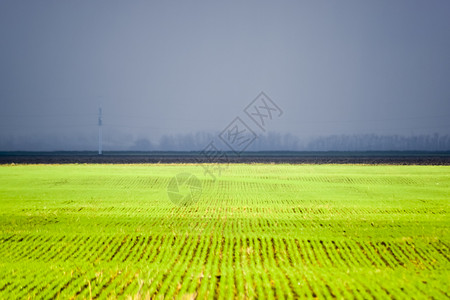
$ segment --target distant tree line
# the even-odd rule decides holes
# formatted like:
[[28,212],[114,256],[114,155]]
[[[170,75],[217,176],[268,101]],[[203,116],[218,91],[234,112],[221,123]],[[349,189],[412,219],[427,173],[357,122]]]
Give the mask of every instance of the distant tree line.
[[363,135],[334,135],[330,136],[313,138],[311,141],[309,141],[303,150],[318,151],[327,151],[331,150],[340,151],[412,151],[416,150],[425,151],[445,151],[450,150],[450,136],[437,134],[431,135],[418,135],[410,136],[365,134]]
[[[254,142],[246,149],[250,151],[450,151],[450,135],[435,134],[427,135],[413,135],[409,136],[399,135],[358,134],[352,135],[333,135],[308,138],[300,138],[291,134],[283,134],[271,132],[256,137]],[[192,134],[164,135],[156,141],[146,137],[137,138],[130,134],[111,134],[104,138],[103,149],[107,151],[201,151],[213,140],[220,150],[229,150],[225,144],[220,144],[218,137],[219,133],[196,132]],[[94,134],[87,136],[82,135],[74,136],[69,135],[23,136],[0,136],[0,151],[82,151],[86,150],[96,151],[98,143],[98,137]]]
[[[450,135],[441,135],[437,134],[429,135],[414,135],[410,136],[396,135],[379,135],[375,134],[347,135],[333,135],[316,137],[305,139],[301,139],[291,134],[271,133],[258,136],[256,140],[251,144],[247,150],[252,151],[357,151],[450,151]],[[176,136],[166,135],[162,136],[158,143],[154,144],[146,139],[136,140],[130,150],[145,151],[159,150],[164,151],[196,151],[201,150],[212,141],[217,139],[217,135],[206,133],[195,133],[197,134],[177,135]],[[223,151],[228,149],[226,147],[222,147]]]

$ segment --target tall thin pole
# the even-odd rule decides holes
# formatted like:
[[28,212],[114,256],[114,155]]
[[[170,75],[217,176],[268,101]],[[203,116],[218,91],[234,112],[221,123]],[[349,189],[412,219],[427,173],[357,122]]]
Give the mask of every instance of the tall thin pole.
[[98,137],[98,154],[101,155],[102,155],[102,109],[101,107],[99,108],[98,121],[99,132]]

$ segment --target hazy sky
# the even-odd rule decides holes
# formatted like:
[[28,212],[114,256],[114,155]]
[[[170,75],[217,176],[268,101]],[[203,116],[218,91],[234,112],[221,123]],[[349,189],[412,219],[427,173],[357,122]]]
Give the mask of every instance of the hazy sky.
[[268,130],[302,137],[318,135],[367,133],[392,134],[450,133],[450,1],[147,1],[0,1],[0,139],[56,138],[54,149],[59,147],[58,141],[73,138],[74,143],[85,137],[88,142],[97,135],[97,111],[100,104],[103,108],[105,138],[119,144],[121,139],[147,138],[156,142],[161,135],[194,133],[200,131],[216,132],[226,127],[263,90],[285,111],[282,117],[272,122]]

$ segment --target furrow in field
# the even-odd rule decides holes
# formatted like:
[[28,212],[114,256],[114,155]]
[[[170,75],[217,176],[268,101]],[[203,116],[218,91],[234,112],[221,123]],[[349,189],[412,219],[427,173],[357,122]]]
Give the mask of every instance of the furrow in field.
[[245,283],[243,277],[243,273],[245,268],[244,261],[243,261],[245,249],[244,249],[242,237],[240,237],[236,239],[233,250],[235,263],[234,266],[234,282],[237,284],[235,285],[236,293],[237,297],[244,297],[245,294],[246,296]]
[[373,250],[374,249],[370,247],[364,243],[361,243],[357,241],[355,243],[358,247],[361,250],[359,251],[367,261],[369,263],[373,266],[376,267],[382,267],[387,266],[379,257]]
[[[15,261],[15,260],[19,261],[24,257],[29,255],[32,250],[35,246],[35,242],[36,243],[42,242],[43,237],[41,237],[37,235],[26,235],[23,237],[21,237],[14,241],[14,245],[10,248],[9,255],[12,258],[10,259]],[[11,245],[12,241],[7,244]]]
[[378,249],[381,254],[382,252],[385,259],[390,261],[392,266],[398,266],[405,267],[405,263],[399,252],[395,251],[395,250],[391,243],[382,241],[384,242],[378,242],[375,244]]
[[202,268],[202,275],[200,278],[200,284],[197,290],[197,296],[200,298],[207,298],[212,299],[215,293],[211,286],[215,286],[213,280],[215,279],[214,275],[216,271],[215,268],[217,265],[218,256],[216,255],[220,252],[219,246],[220,240],[219,236],[212,231],[210,237],[212,240],[209,248],[206,254],[203,267]]
[[210,283],[208,288],[210,291],[212,297],[216,298],[221,298],[220,292],[221,270],[220,266],[221,266],[223,258],[225,246],[226,246],[226,240],[222,234],[218,234],[218,239],[219,241],[217,245],[216,256],[213,260],[209,272],[209,278]]
[[147,251],[139,261],[145,263],[153,263],[157,260],[159,255],[161,255],[161,249],[165,244],[165,240],[166,240],[164,236],[158,236],[151,239],[149,239],[147,243],[150,247],[146,248],[146,252]]
[[101,243],[98,244],[96,250],[91,253],[87,260],[90,263],[98,263],[106,261],[110,251],[112,251],[112,249],[116,243],[115,244],[116,238],[115,236],[106,237],[106,236],[101,238]]
[[78,249],[71,255],[71,259],[77,261],[83,261],[88,260],[89,256],[89,254],[87,250],[89,247],[93,247],[93,245],[95,237],[93,237],[87,236],[89,237],[84,237],[78,244]]
[[55,237],[56,241],[53,245],[52,250],[54,251],[49,251],[43,256],[40,259],[44,261],[49,262],[53,260],[58,254],[62,249],[62,244],[65,239],[67,239],[68,238],[64,235],[58,238],[57,240],[57,237]]
[[62,283],[60,286],[53,290],[54,294],[49,297],[52,299],[56,299],[62,296],[60,295],[65,293],[66,289],[68,289],[78,277],[71,275],[70,278],[63,278],[61,279]]
[[198,242],[197,237],[188,236],[180,254],[180,257],[174,264],[166,278],[164,283],[159,290],[159,293],[168,297],[174,297],[184,283],[181,278],[184,278],[189,266],[192,262],[193,258],[196,253],[198,249]]
[[11,235],[0,243],[0,257],[2,257],[6,259],[11,259],[13,254],[14,245],[18,242],[15,241],[18,239],[17,236],[18,235]]
[[72,239],[67,246],[68,247],[64,249],[62,261],[74,261],[74,255],[80,251],[80,246],[86,238],[85,236],[79,235],[81,236],[77,236]]
[[377,260],[381,261],[384,266],[393,268],[394,266],[395,268],[395,263],[394,263],[385,257],[385,254],[373,243],[368,241],[367,246],[368,244],[367,249],[369,249],[370,250],[371,256],[375,257]]
[[261,280],[263,284],[266,288],[266,292],[269,298],[276,298],[281,296],[278,292],[274,283],[275,271],[276,266],[272,264],[273,260],[270,259],[275,255],[271,251],[270,239],[262,237],[264,238],[257,238],[255,242],[265,260],[261,264],[257,264],[257,266],[261,271],[260,276],[261,274]]
[[177,262],[180,258],[181,253],[186,242],[187,237],[184,234],[180,237],[174,236],[168,240],[166,239],[162,245],[162,248],[166,251],[160,252],[155,261],[159,265],[164,266],[160,269],[157,269],[157,273],[153,274],[152,282],[149,288],[149,294],[156,294],[160,293],[161,288],[164,283],[165,285],[165,280],[170,273],[173,267]]
[[309,241],[309,242],[311,249],[314,253],[315,254],[317,259],[323,263],[321,264],[325,267],[334,267],[335,265],[325,247],[324,244],[323,240],[318,240],[320,241],[314,240]]
[[345,256],[345,252],[346,252],[342,246],[334,241],[329,242],[325,242],[321,240],[319,241],[321,245],[321,246],[326,254],[327,258],[331,263],[332,267],[339,267],[344,268],[348,267],[348,260]]
[[[9,253],[12,258],[13,259],[19,261],[24,258],[29,257],[31,252],[38,249],[39,247],[43,245],[44,240],[47,237],[34,235],[35,236],[30,236],[22,237],[15,241],[11,248]],[[9,243],[10,244],[13,242]]]
[[[345,262],[355,260],[353,261],[357,262],[356,266],[361,267],[371,268],[375,266],[377,266],[376,265],[372,258],[371,258],[366,254],[366,250],[358,243],[353,241],[352,242],[346,241],[342,241],[340,242],[336,242],[336,243],[340,249],[344,249],[344,254],[345,252],[346,256]],[[342,263],[344,267],[347,264],[343,262]]]
[[432,242],[431,245],[440,255],[446,262],[450,262],[450,252],[448,246],[440,241],[437,243]]
[[116,253],[115,261],[118,261],[123,263],[128,260],[128,258],[133,251],[133,250],[137,243],[138,236],[136,237],[131,236],[130,238],[126,240],[126,241],[120,249],[118,253]]
[[[255,284],[253,279],[251,275],[252,261],[252,256],[255,250],[251,247],[249,238],[242,238],[241,241],[241,258],[240,258],[242,269],[241,273],[237,275],[239,278],[243,278],[247,279],[243,283],[243,293],[248,297],[255,297]],[[248,225],[248,219],[247,221],[245,225]]]
[[205,262],[205,257],[210,245],[210,240],[208,239],[201,238],[201,236],[197,236],[196,244],[195,249],[191,250],[188,254],[189,260],[186,260],[183,273],[179,275],[177,281],[182,284],[177,285],[177,291],[174,293],[179,297],[185,297],[188,295],[194,295],[199,286],[200,282],[204,277],[202,270],[202,266]]
[[[53,269],[50,274],[46,275],[48,276],[48,281],[52,284],[47,285],[47,287],[39,294],[44,298],[49,298],[53,295],[54,295],[55,290],[59,290],[60,286],[64,285],[66,281],[64,277],[65,276],[57,276],[57,275]],[[33,290],[38,290],[36,288],[37,286]],[[42,285],[42,280],[40,282]]]
[[277,294],[284,298],[292,298],[294,293],[293,284],[290,277],[283,271],[283,267],[287,265],[287,257],[288,253],[284,251],[286,250],[285,245],[281,239],[275,239],[271,238],[270,241],[271,245],[269,247],[269,260],[271,261],[271,265],[276,267],[272,268],[274,274],[271,279],[275,285]]
[[42,271],[39,272],[39,271],[33,274],[24,274],[23,279],[23,283],[20,287],[20,291],[19,289],[15,294],[18,298],[25,298],[25,297],[30,295],[30,292],[36,291],[36,287],[38,286],[41,281],[45,277]]
[[118,237],[115,239],[114,248],[111,249],[108,254],[109,254],[106,258],[107,261],[109,262],[119,259],[116,257],[120,252],[122,248],[122,247],[126,246],[127,242],[128,238],[129,240],[129,235],[127,235],[122,238]]
[[261,254],[261,249],[257,247],[255,243],[256,239],[252,238],[248,238],[248,247],[253,250],[252,254],[253,254],[249,260],[249,273],[247,276],[252,278],[252,283],[254,284],[250,287],[255,290],[255,295],[265,295],[269,298],[272,295],[264,290],[264,286],[261,279],[259,275],[264,271],[259,267],[262,261],[261,257],[262,253]]
[[307,252],[303,242],[302,240],[295,239],[295,244],[297,249],[303,265],[313,265],[313,260],[312,262]]
[[[34,259],[41,258],[42,254],[45,254],[47,250],[52,248],[54,246],[49,242],[54,238],[50,236],[44,240],[37,244],[35,244],[34,249],[31,250],[26,257],[22,258],[25,259]],[[51,245],[47,248],[46,246],[49,245],[49,244]]]
[[339,242],[333,241],[331,242],[332,246],[332,250],[334,247],[334,253],[337,253],[337,260],[339,261],[343,268],[361,267],[359,266],[361,266],[355,258],[354,252],[357,251],[355,248],[353,249],[349,247],[345,247],[345,242]]
[[109,243],[108,242],[108,237],[99,236],[93,239],[92,239],[90,243],[82,246],[84,246],[77,254],[77,256],[79,260],[92,263],[93,262],[95,262],[98,257],[102,253],[102,249],[105,249],[105,244]]
[[220,258],[219,268],[219,272],[216,274],[210,274],[216,277],[215,297],[223,299],[233,297],[234,292],[232,286],[229,286],[227,279],[233,276],[228,275],[229,269],[228,269],[231,259],[230,254],[232,245],[229,245],[233,242],[231,238],[224,238],[223,246],[220,250],[219,258]]
[[143,255],[144,251],[144,250],[147,246],[147,240],[149,237],[138,235],[136,238],[136,242],[134,249],[129,255],[126,261],[128,261],[130,263],[136,264],[139,260],[139,258]]
[[118,291],[117,295],[120,298],[124,296],[134,296],[137,294],[139,287],[139,283],[138,279],[139,275],[139,271],[135,272],[131,271],[126,271],[125,278],[119,285],[120,287]]
[[92,291],[93,299],[97,299],[103,297],[115,295],[115,291],[121,284],[121,279],[124,274],[123,270],[115,269],[108,272],[103,270],[95,274],[97,279],[96,278],[97,283],[95,287]]

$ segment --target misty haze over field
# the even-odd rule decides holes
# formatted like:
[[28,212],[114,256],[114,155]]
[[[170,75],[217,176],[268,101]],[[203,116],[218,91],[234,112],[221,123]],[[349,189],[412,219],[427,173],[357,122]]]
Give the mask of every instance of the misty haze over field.
[[[237,116],[258,136],[246,150],[450,150],[450,1],[403,1],[244,1],[228,1],[221,3],[209,1],[170,2],[162,1],[0,1],[0,151],[96,150],[98,138],[98,108],[103,108],[103,150],[200,150],[213,140],[220,142],[219,136]],[[282,114],[272,119],[262,131],[243,111],[262,90],[282,109]]]

